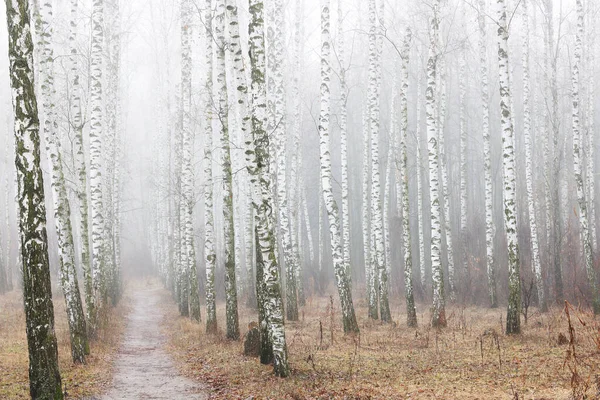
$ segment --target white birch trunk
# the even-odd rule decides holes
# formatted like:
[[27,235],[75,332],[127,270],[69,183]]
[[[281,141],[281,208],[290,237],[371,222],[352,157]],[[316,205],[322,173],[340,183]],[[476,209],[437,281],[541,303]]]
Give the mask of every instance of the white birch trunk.
[[[589,22],[587,29],[588,33],[586,42],[587,66],[589,70],[588,80],[587,84],[588,90],[587,106],[586,110],[587,130],[586,138],[587,140],[586,174],[587,180],[586,184],[588,193],[589,223],[592,239],[593,250],[597,252],[597,234],[595,196],[595,127],[595,61],[594,46],[596,37],[595,26],[595,20],[592,10],[588,10]],[[595,2],[588,2],[592,6]]]
[[58,123],[55,105],[56,101],[54,58],[54,52],[52,44],[53,36],[53,16],[52,3],[47,1],[42,4],[36,23],[37,41],[41,57],[39,61],[40,70],[42,106],[45,116],[44,120],[43,131],[46,141],[47,156],[51,170],[50,176],[54,209],[54,215],[58,244],[61,286],[65,298],[67,317],[69,328],[72,358],[74,363],[85,363],[85,357],[89,352],[86,323],[80,294],[75,266],[75,250],[72,231],[70,206],[68,197],[58,134]]
[[342,226],[343,254],[346,271],[350,286],[352,289],[352,272],[350,262],[350,216],[349,193],[349,177],[348,154],[347,102],[348,98],[348,89],[346,79],[346,75],[347,69],[345,57],[344,24],[344,17],[342,5],[342,0],[338,0],[338,22],[337,45],[337,58],[339,63],[340,69],[339,75],[340,79],[340,111],[339,119],[340,135],[341,157],[341,164],[342,212]]
[[439,136],[438,122],[436,118],[436,82],[439,34],[439,0],[436,0],[433,5],[433,15],[431,22],[429,57],[427,67],[426,109],[427,125],[427,133],[429,160],[430,201],[431,215],[431,247],[433,294],[433,306],[432,327],[446,327],[443,269],[441,258],[441,233],[442,229],[441,218],[442,211],[440,202],[439,185]]
[[460,227],[459,227],[464,275],[464,283],[463,288],[466,295],[471,296],[471,280],[469,262],[467,218],[467,180],[468,176],[467,153],[467,138],[466,99],[467,89],[466,58],[466,49],[463,45],[459,60],[459,124],[460,146]]
[[[397,159],[399,175],[402,183],[402,201],[401,208],[403,216],[402,221],[402,226],[404,253],[404,272],[405,294],[407,313],[407,325],[410,327],[417,327],[417,321],[416,310],[414,300],[412,270],[412,244],[410,228],[410,201],[409,192],[408,169],[407,138],[408,140],[408,98],[409,76],[409,64],[410,46],[412,35],[411,29],[407,27],[401,54],[402,66],[401,73],[400,110],[401,115],[400,130],[400,159]],[[400,190],[397,195],[400,196]]]
[[503,150],[503,175],[504,221],[506,233],[508,256],[509,286],[509,294],[506,327],[506,334],[520,334],[521,287],[519,265],[519,253],[517,233],[516,186],[515,156],[514,151],[515,140],[511,106],[510,76],[508,48],[508,37],[507,14],[505,0],[497,0],[498,11],[498,53],[499,75],[500,103]]
[[592,293],[594,315],[600,314],[600,297],[597,285],[596,274],[594,267],[594,257],[592,245],[592,238],[591,231],[588,224],[589,222],[587,204],[585,193],[585,188],[582,171],[582,164],[583,162],[581,144],[581,108],[580,103],[581,99],[580,92],[580,73],[582,54],[582,44],[584,32],[584,12],[582,0],[576,0],[577,18],[577,28],[574,57],[574,61],[572,69],[572,118],[573,140],[573,154],[575,178],[577,189],[577,196],[579,207],[579,216],[583,246],[584,260],[589,283]]
[[494,247],[495,227],[493,215],[493,180],[491,162],[491,143],[490,126],[489,103],[488,65],[487,52],[487,40],[486,13],[485,0],[480,0],[479,4],[480,6],[478,18],[480,35],[479,40],[480,69],[481,81],[482,128],[484,159],[485,193],[485,212],[486,234],[486,261],[488,284],[488,292],[491,307],[495,309],[498,305],[495,275]]
[[215,18],[215,27],[217,59],[216,67],[217,73],[218,107],[218,117],[220,125],[220,132],[222,156],[223,180],[223,206],[225,250],[225,279],[226,301],[226,337],[233,340],[239,340],[239,325],[236,282],[234,213],[233,198],[233,184],[230,145],[230,137],[228,119],[229,115],[228,110],[229,106],[227,88],[225,53],[227,45],[225,35],[225,5],[224,0],[218,0]]
[[331,74],[330,55],[331,51],[330,30],[330,13],[329,0],[322,0],[321,5],[321,108],[319,120],[321,178],[324,201],[328,216],[335,277],[341,304],[344,330],[345,333],[358,333],[359,331],[354,311],[351,293],[343,259],[339,210],[333,195],[331,163],[329,130],[330,120],[330,94]]
[[204,219],[205,223],[204,228],[205,239],[204,244],[204,258],[207,278],[206,287],[206,295],[207,333],[217,334],[216,300],[215,285],[215,276],[216,256],[214,232],[213,189],[212,155],[213,137],[212,117],[213,103],[213,47],[212,24],[212,4],[211,0],[206,0],[204,12],[205,42],[205,58],[206,76],[204,100],[205,123],[204,126],[204,157],[203,161],[204,167],[203,171],[204,187]]
[[[376,281],[375,286],[379,301],[381,320],[385,322],[391,321],[388,299],[388,278],[384,260],[385,254],[384,243],[379,164],[379,120],[380,106],[381,66],[381,43],[378,36],[376,0],[369,0],[369,86],[367,95],[370,137],[371,185],[371,211],[373,245],[371,257],[374,262],[372,266],[373,276],[372,280]],[[376,317],[374,309],[373,317]]]
[[446,82],[446,70],[444,56],[438,53],[436,71],[439,84],[439,97],[438,140],[438,145],[440,168],[442,198],[443,202],[443,218],[448,269],[449,295],[450,301],[456,301],[456,296],[454,257],[452,231],[450,212],[450,196],[448,186],[448,170],[446,154],[445,137],[445,124],[447,103]]
[[259,316],[261,327],[261,363],[270,362],[268,352],[272,353],[274,371],[277,376],[286,377],[290,372],[287,359],[287,350],[285,334],[279,270],[276,259],[275,224],[272,212],[273,203],[269,154],[269,136],[265,128],[267,124],[267,104],[265,74],[266,76],[263,2],[259,0],[250,0],[249,48],[252,70],[252,82],[251,86],[252,100],[252,136],[246,137],[246,154],[247,168],[253,184],[253,197],[256,213],[257,292],[259,306]]
[[293,251],[292,230],[290,223],[288,190],[287,185],[286,107],[284,83],[283,79],[284,57],[284,45],[283,41],[284,29],[283,4],[281,0],[275,0],[273,6],[273,25],[267,28],[267,71],[268,119],[267,131],[273,133],[274,153],[276,160],[277,178],[277,200],[279,224],[283,249],[283,258],[286,274],[286,315],[288,320],[298,321],[298,311],[296,278],[297,260]]
[[531,138],[530,85],[530,51],[528,5],[528,0],[523,0],[522,6],[523,20],[523,54],[522,58],[523,74],[523,111],[524,115],[523,130],[525,143],[526,185],[528,208],[531,236],[532,266],[538,294],[538,302],[540,310],[547,311],[547,306],[545,296],[544,283],[542,275],[538,237],[537,219],[533,185],[533,156]]
[[416,112],[416,128],[415,132],[416,138],[416,144],[417,148],[416,153],[417,195],[417,219],[418,235],[419,257],[420,282],[423,289],[426,287],[426,266],[424,240],[424,229],[423,222],[424,218],[423,207],[423,198],[422,194],[423,187],[422,176],[422,172],[421,137],[421,97],[422,93],[421,80],[421,75],[419,72],[417,79]]
[[[103,120],[103,68],[104,44],[104,0],[92,0],[92,35],[90,61],[90,128],[89,135],[90,157],[90,166],[89,170],[90,180],[92,264],[92,275],[95,309],[101,308],[103,304],[101,297],[105,289],[105,273],[106,255],[105,228],[102,186],[103,182],[101,161],[103,152],[102,139],[104,127]],[[97,320],[97,314],[92,316],[90,323],[92,332],[96,331]]]

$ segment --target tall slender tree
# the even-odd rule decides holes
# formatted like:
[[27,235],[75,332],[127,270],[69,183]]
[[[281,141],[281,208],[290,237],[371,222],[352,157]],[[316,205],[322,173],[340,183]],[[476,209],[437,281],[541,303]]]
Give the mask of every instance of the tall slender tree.
[[340,80],[340,114],[339,118],[341,155],[342,180],[341,184],[342,188],[342,227],[343,251],[344,263],[346,267],[346,272],[351,288],[352,286],[352,272],[350,269],[350,216],[349,193],[349,177],[348,154],[347,102],[348,100],[348,88],[346,75],[347,69],[345,56],[344,25],[344,21],[345,17],[343,11],[342,0],[338,0],[338,21],[337,44],[337,57],[340,68],[339,76]]
[[213,90],[213,61],[212,4],[212,0],[206,0],[204,12],[204,28],[206,77],[204,107],[205,114],[204,137],[204,199],[204,226],[205,230],[204,253],[206,269],[206,298],[207,332],[215,334],[217,330],[215,280],[216,255],[214,239],[213,188],[212,155],[213,131],[212,122],[213,116],[213,100],[212,96]]
[[91,320],[94,315],[94,302],[90,258],[88,197],[87,190],[87,173],[83,137],[84,122],[82,117],[81,104],[81,89],[79,65],[79,53],[77,45],[79,13],[78,8],[79,0],[71,0],[69,40],[69,51],[70,114],[70,125],[74,132],[73,148],[78,180],[77,192],[79,201],[80,223],[81,268],[83,272],[85,299],[86,303],[87,319]]
[[451,218],[450,213],[450,196],[448,186],[448,170],[446,154],[445,135],[445,124],[447,104],[446,81],[446,66],[444,56],[438,52],[436,69],[438,81],[437,87],[439,92],[438,117],[438,142],[439,162],[440,166],[439,170],[441,185],[441,196],[440,200],[443,200],[442,217],[443,215],[443,228],[446,242],[445,242],[447,262],[449,290],[449,297],[452,302],[456,299],[456,292],[455,273],[453,244]]
[[401,54],[402,65],[400,99],[400,113],[401,117],[400,128],[400,157],[398,169],[400,172],[402,187],[402,225],[404,252],[404,273],[405,293],[407,312],[407,326],[412,327],[417,326],[417,318],[413,292],[412,263],[412,245],[409,215],[410,217],[410,207],[407,140],[408,138],[408,99],[409,77],[409,64],[410,46],[412,38],[412,31],[407,27]]
[[104,127],[103,96],[104,21],[104,0],[92,0],[92,36],[90,60],[90,128],[89,132],[90,166],[89,170],[90,182],[92,253],[92,280],[96,315],[92,315],[90,322],[92,333],[97,329],[97,309],[102,307],[104,302],[103,296],[105,292],[105,278],[106,274],[105,267],[106,258],[105,245],[105,231],[102,180],[102,136]]
[[29,2],[25,0],[6,0],[6,5],[11,88],[14,117],[14,131],[16,148],[17,196],[19,207],[19,221],[23,267],[23,291],[29,359],[29,376],[30,394],[33,399],[63,399],[54,321],[46,226],[46,211],[44,203],[44,190],[42,172],[40,165],[40,149],[39,120],[35,89],[33,62],[34,47],[31,32]]
[[439,136],[438,122],[436,116],[436,92],[439,31],[439,16],[440,0],[435,0],[433,4],[433,13],[431,24],[429,55],[427,66],[426,109],[429,162],[430,207],[431,211],[431,253],[433,292],[433,306],[432,327],[446,327],[445,306],[443,272],[441,260],[441,209],[439,189]]
[[192,4],[190,0],[182,0],[181,7],[181,19],[182,61],[181,65],[182,71],[181,101],[183,146],[182,147],[181,194],[181,219],[182,223],[181,230],[182,259],[183,279],[188,282],[187,287],[189,291],[189,313],[191,320],[200,322],[200,305],[194,240],[193,213],[195,200],[194,189],[194,173],[193,160],[194,134],[192,124],[192,31]]
[[120,94],[121,54],[120,9],[118,0],[107,0],[106,5],[107,22],[106,43],[108,56],[107,65],[106,116],[106,127],[107,147],[105,163],[106,174],[106,199],[105,203],[106,209],[106,234],[109,251],[107,255],[107,293],[115,305],[120,297],[120,214],[119,210],[120,204],[120,134],[121,99]]
[[239,326],[237,296],[235,258],[235,247],[234,240],[235,236],[234,225],[233,182],[230,147],[230,138],[228,120],[228,99],[225,60],[225,52],[227,48],[227,42],[225,28],[226,9],[224,0],[217,0],[217,6],[215,16],[215,28],[217,60],[216,64],[218,101],[218,117],[220,125],[220,130],[223,176],[223,209],[225,241],[225,277],[226,299],[226,337],[233,340],[239,340]]
[[512,115],[508,45],[508,30],[506,4],[504,0],[497,0],[498,10],[498,54],[500,101],[503,153],[503,174],[504,222],[507,240],[509,281],[509,292],[506,328],[506,334],[520,334],[521,288],[519,265],[519,251],[517,235],[516,188],[515,158],[514,149],[515,141]]
[[[379,299],[380,312],[382,321],[387,322],[391,320],[388,299],[388,282],[387,271],[385,267],[384,252],[383,222],[381,198],[381,191],[379,165],[379,137],[380,87],[381,81],[379,77],[381,57],[379,48],[376,1],[369,0],[369,84],[367,97],[368,105],[368,123],[370,138],[371,188],[370,192],[371,208],[371,239],[373,243],[371,254],[371,259],[375,262],[372,266],[372,275],[369,284],[373,286]],[[373,318],[377,318],[377,306],[375,302],[375,310],[370,310]]]
[[330,28],[330,5],[329,0],[321,0],[321,84],[320,88],[321,96],[321,110],[319,120],[320,150],[320,179],[322,183],[324,201],[327,210],[334,267],[334,272],[341,303],[344,333],[358,333],[359,331],[352,300],[352,296],[343,260],[343,253],[342,249],[339,210],[333,194],[329,132],[330,118],[330,98],[331,70],[330,57],[331,51]]
[[63,168],[62,155],[60,151],[60,140],[58,136],[58,127],[56,110],[55,106],[56,100],[54,61],[54,51],[52,46],[53,34],[52,18],[53,14],[51,2],[44,2],[41,8],[36,23],[37,41],[40,51],[41,59],[39,60],[41,85],[42,108],[45,114],[43,132],[45,137],[47,154],[52,170],[50,175],[54,209],[54,217],[58,242],[61,285],[65,299],[68,318],[72,358],[74,363],[85,363],[85,355],[89,353],[86,325],[75,266],[75,250],[72,231],[70,206]]
[[276,164],[276,180],[277,206],[286,277],[286,315],[288,320],[298,320],[297,288],[296,277],[297,261],[293,249],[289,210],[289,200],[287,184],[287,160],[286,131],[286,108],[283,76],[284,58],[284,31],[283,4],[281,0],[275,0],[269,10],[271,24],[267,24],[267,101],[268,119],[267,132],[273,132],[272,148]]
[[[226,0],[226,6],[228,22],[229,49],[233,63],[234,75],[236,87],[236,99],[237,109],[241,119],[241,135],[246,138],[251,129],[251,119],[249,107],[248,88],[240,37],[238,10],[235,0]],[[245,214],[244,228],[245,232],[244,242],[245,246],[245,260],[248,278],[243,286],[247,288],[251,306],[255,302],[253,262],[253,244],[254,240],[253,217],[254,209],[249,201],[249,206],[242,210]]]
[[584,28],[584,9],[582,0],[576,0],[576,6],[577,26],[575,48],[574,61],[572,69],[572,118],[573,140],[573,153],[575,180],[577,188],[577,197],[579,208],[579,220],[581,226],[584,258],[587,275],[592,294],[593,308],[595,315],[600,314],[600,298],[594,266],[594,257],[591,230],[589,226],[588,209],[588,204],[586,200],[585,187],[582,171],[583,156],[582,158],[581,115],[580,75],[582,57]]
[[425,256],[424,233],[423,193],[422,168],[421,143],[421,102],[422,96],[421,75],[419,72],[417,77],[416,112],[416,126],[415,130],[416,142],[416,152],[417,198],[417,217],[418,237],[419,259],[419,268],[421,288],[425,289],[426,283],[426,265]]
[[488,293],[491,307],[495,309],[498,305],[496,280],[495,275],[494,246],[495,228],[493,213],[493,182],[492,169],[491,146],[489,105],[489,78],[488,73],[487,42],[486,7],[486,0],[479,0],[479,7],[478,21],[479,29],[479,46],[481,90],[482,120],[482,128],[484,159],[485,193],[485,212],[486,234],[486,263],[488,286]]
[[279,271],[276,255],[275,231],[275,223],[272,212],[273,202],[269,154],[269,136],[265,128],[267,124],[266,107],[267,103],[265,75],[266,75],[263,1],[259,0],[250,0],[249,49],[251,63],[252,125],[252,137],[246,137],[246,152],[247,166],[253,186],[253,201],[255,205],[255,218],[256,250],[257,296],[259,304],[259,314],[261,333],[261,363],[267,363],[272,356],[275,376],[287,377],[290,372],[288,362],[283,313],[283,307]]
[[532,268],[534,273],[537,290],[539,307],[541,311],[547,311],[547,306],[545,296],[544,281],[542,276],[538,235],[536,208],[533,189],[533,159],[531,137],[530,85],[530,48],[529,27],[528,4],[528,0],[523,0],[522,6],[523,20],[523,53],[522,57],[523,73],[523,126],[525,145],[526,179],[526,187],[531,235]]

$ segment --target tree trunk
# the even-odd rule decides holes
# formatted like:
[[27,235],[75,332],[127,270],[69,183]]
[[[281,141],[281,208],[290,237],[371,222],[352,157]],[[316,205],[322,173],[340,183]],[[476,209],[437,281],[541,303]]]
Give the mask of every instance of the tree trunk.
[[206,80],[204,106],[205,114],[204,137],[204,171],[203,178],[205,183],[204,188],[204,210],[205,232],[204,253],[207,279],[206,284],[206,303],[207,323],[206,328],[208,333],[217,334],[217,328],[215,278],[216,256],[214,238],[213,189],[212,154],[213,132],[212,124],[213,92],[213,47],[212,24],[212,4],[211,0],[206,0],[204,14],[205,38],[205,52]]
[[354,310],[350,288],[343,259],[339,211],[333,195],[330,147],[329,129],[330,119],[330,94],[331,74],[330,53],[331,49],[330,32],[330,11],[329,0],[322,0],[321,5],[321,108],[319,120],[321,177],[324,201],[328,216],[335,277],[341,304],[344,330],[345,333],[358,333],[359,331]]
[[491,308],[498,308],[497,292],[495,274],[494,247],[495,227],[493,215],[493,182],[491,158],[491,142],[490,127],[489,104],[488,63],[487,54],[487,36],[485,0],[480,0],[480,8],[478,18],[480,34],[479,42],[481,85],[482,124],[484,151],[485,198],[486,247],[486,259],[488,287],[488,292]]
[[43,131],[45,136],[47,153],[52,170],[50,175],[53,200],[55,221],[59,252],[60,272],[61,285],[65,299],[69,328],[72,358],[74,363],[85,363],[85,355],[89,353],[86,323],[77,278],[77,273],[75,267],[75,252],[71,222],[71,214],[63,168],[62,157],[60,151],[60,140],[58,136],[58,126],[55,106],[56,102],[56,92],[54,84],[54,52],[52,47],[53,31],[51,20],[53,14],[51,2],[45,2],[41,9],[35,25],[41,58],[39,62],[40,68],[42,107],[45,114]]
[[101,162],[103,153],[102,138],[104,129],[103,102],[103,75],[104,41],[104,0],[93,0],[92,7],[92,36],[90,60],[90,128],[89,135],[90,157],[90,189],[92,236],[92,278],[95,312],[89,322],[93,333],[97,328],[98,310],[104,306],[104,296],[106,288],[106,251],[104,211],[102,182],[103,178]]
[[226,301],[226,337],[233,340],[239,340],[239,325],[237,299],[235,256],[235,242],[233,195],[233,187],[230,148],[230,138],[228,120],[228,99],[225,62],[225,52],[227,44],[225,36],[225,4],[223,0],[218,0],[215,18],[215,32],[217,44],[217,65],[218,117],[221,128],[221,139],[223,178],[223,210],[225,238],[225,279]]
[[190,0],[182,0],[181,7],[181,29],[182,51],[181,56],[182,90],[182,133],[183,137],[181,181],[182,227],[182,268],[184,268],[183,279],[188,282],[187,287],[189,291],[189,314],[191,319],[196,322],[200,322],[200,303],[194,241],[193,210],[195,202],[194,187],[194,170],[193,163],[194,135],[192,124],[192,42],[192,4]]
[[514,147],[515,143],[511,104],[511,95],[509,77],[508,34],[506,5],[504,0],[497,0],[498,6],[498,53],[499,75],[500,104],[503,151],[504,222],[506,232],[508,256],[509,286],[509,292],[506,328],[506,334],[520,334],[521,287],[519,265],[519,253],[517,233],[516,182]]
[[261,362],[267,364],[272,353],[275,376],[287,377],[290,372],[287,355],[287,350],[284,326],[283,309],[279,272],[276,256],[275,229],[275,222],[271,211],[274,204],[272,196],[269,147],[269,136],[265,128],[267,122],[266,107],[267,103],[265,77],[266,72],[265,57],[264,22],[263,2],[259,0],[250,0],[249,48],[252,82],[251,86],[252,100],[252,140],[246,139],[246,152],[247,168],[253,184],[253,201],[255,205],[257,267],[257,294],[259,305],[259,314],[261,334]]
[[439,0],[435,0],[433,7],[433,16],[431,20],[430,45],[427,70],[426,108],[429,163],[430,197],[431,219],[431,247],[433,294],[433,306],[432,327],[446,327],[443,271],[441,259],[441,209],[439,189],[439,145],[438,138],[439,132],[436,117],[436,84],[439,26]]
[[405,294],[407,313],[407,326],[412,327],[417,327],[417,318],[413,292],[412,263],[412,244],[410,228],[410,204],[408,170],[408,154],[407,150],[408,128],[408,98],[409,76],[409,64],[410,46],[412,35],[410,28],[407,28],[401,54],[402,66],[400,100],[400,113],[401,117],[400,130],[400,157],[398,169],[399,170],[403,189],[402,198],[402,215],[404,254],[404,272]]
[[544,282],[542,276],[538,238],[537,219],[533,185],[533,159],[531,137],[530,87],[529,36],[528,0],[523,0],[523,50],[522,62],[523,66],[523,106],[524,120],[523,127],[525,143],[526,183],[526,187],[531,237],[532,264],[538,295],[538,304],[541,311],[543,312],[547,311],[547,306],[545,296]]
[[25,307],[26,328],[29,356],[29,376],[30,394],[33,399],[63,399],[61,377],[59,371],[56,335],[54,329],[54,319],[46,227],[46,212],[44,202],[44,190],[40,158],[39,119],[35,91],[33,64],[33,42],[31,36],[29,2],[24,0],[6,0],[8,32],[8,41],[13,108],[15,121],[14,130],[16,149],[16,164],[18,188],[19,220],[23,266],[23,295]]
[[577,18],[577,28],[574,57],[574,61],[572,69],[572,117],[574,170],[577,189],[577,196],[579,207],[579,218],[581,227],[585,265],[589,284],[591,289],[594,314],[596,315],[600,314],[600,296],[597,285],[596,274],[594,267],[594,257],[592,245],[592,237],[589,223],[587,203],[585,193],[585,187],[582,172],[581,128],[580,91],[580,73],[582,53],[582,43],[584,31],[584,12],[582,0],[576,0]]
[[[446,154],[445,135],[445,126],[447,103],[445,57],[438,52],[436,69],[438,81],[439,98],[438,133],[438,146],[441,183],[441,200],[443,200],[443,225],[446,243],[446,250],[448,273],[449,292],[449,297],[452,302],[456,300],[456,290],[453,243],[450,210],[450,196],[448,186],[448,171]],[[437,46],[441,48],[439,42]]]

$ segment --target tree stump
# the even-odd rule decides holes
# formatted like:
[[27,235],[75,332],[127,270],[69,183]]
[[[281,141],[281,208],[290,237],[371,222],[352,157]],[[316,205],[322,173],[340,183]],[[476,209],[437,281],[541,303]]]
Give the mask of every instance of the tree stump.
[[256,357],[260,356],[260,348],[261,344],[260,337],[260,332],[258,328],[258,324],[255,322],[251,322],[248,326],[248,331],[245,336],[244,341],[244,355],[247,356]]

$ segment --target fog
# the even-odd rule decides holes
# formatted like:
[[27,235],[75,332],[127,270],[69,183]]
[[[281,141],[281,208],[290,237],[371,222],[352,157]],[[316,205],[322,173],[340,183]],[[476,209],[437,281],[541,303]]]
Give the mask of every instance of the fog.
[[[600,5],[591,0],[339,0],[251,1],[218,0],[8,0],[0,5],[0,14],[9,16],[0,26],[0,290],[8,304],[13,287],[22,292],[31,366],[41,350],[56,348],[51,291],[63,293],[68,322],[73,363],[86,363],[87,336],[104,344],[102,331],[129,315],[125,348],[135,348],[133,336],[151,348],[163,346],[163,335],[177,335],[180,352],[198,351],[184,347],[205,333],[245,341],[245,353],[253,336],[261,363],[272,363],[275,376],[301,375],[288,365],[288,351],[318,373],[314,354],[339,346],[355,357],[361,349],[360,332],[375,343],[388,339],[387,327],[415,342],[435,328],[436,357],[440,329],[467,334],[465,308],[476,326],[484,366],[484,336],[494,339],[502,367],[499,333],[485,325],[499,314],[501,334],[515,335],[568,318],[569,350],[565,362],[577,376],[574,333],[568,309],[600,314],[598,279],[598,158],[597,34]],[[43,389],[60,383],[56,353],[47,370],[30,368],[31,397],[42,398]],[[299,354],[295,339],[311,341],[306,329],[321,333],[313,354]],[[121,382],[110,393],[128,390],[132,399],[146,389]],[[160,357],[146,354],[148,364],[171,363],[169,353],[161,350]],[[163,396],[183,395],[187,383],[177,382]],[[330,320],[330,344],[323,346],[323,320]],[[140,365],[128,360],[117,377]],[[134,310],[123,311],[119,302],[124,295]],[[171,324],[166,333],[157,333],[161,320]],[[344,339],[336,344],[335,333],[343,330]],[[47,376],[58,376],[58,382],[45,383]],[[44,191],[36,177],[41,167]],[[201,342],[209,347],[215,343],[203,336]],[[390,349],[402,341],[385,342]]]

